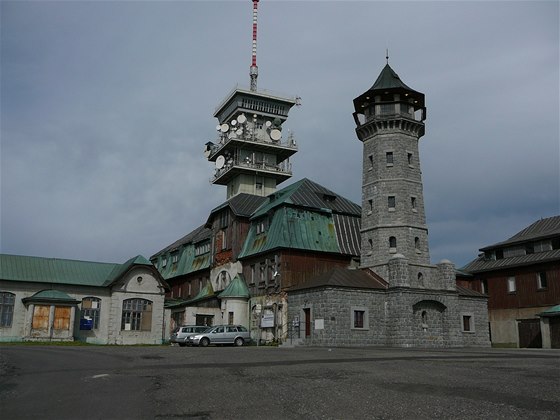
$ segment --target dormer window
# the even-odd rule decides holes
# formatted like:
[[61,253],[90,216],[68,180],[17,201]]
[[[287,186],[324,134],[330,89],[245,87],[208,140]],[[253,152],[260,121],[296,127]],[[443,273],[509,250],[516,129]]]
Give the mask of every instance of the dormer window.
[[167,259],[165,256],[162,260],[161,265],[162,268],[165,268],[167,264]]
[[210,252],[210,243],[208,242],[204,242],[206,243],[200,243],[195,245],[195,256],[197,256]]
[[220,228],[226,228],[229,224],[229,212],[227,211],[222,211],[224,212],[220,213],[220,218],[219,222],[220,224]]
[[172,264],[176,264],[178,261],[178,253],[176,253],[171,256],[172,262]]

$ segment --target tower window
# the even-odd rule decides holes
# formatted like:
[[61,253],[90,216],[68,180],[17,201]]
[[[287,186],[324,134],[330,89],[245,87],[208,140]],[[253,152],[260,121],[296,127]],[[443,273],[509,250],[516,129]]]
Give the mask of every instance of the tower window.
[[416,252],[419,253],[420,251],[420,241],[418,237],[415,237],[414,240],[414,244]]
[[386,162],[388,166],[392,166],[394,163],[394,161],[393,152],[386,152]]
[[418,283],[420,287],[424,287],[425,286],[424,283],[424,278],[423,273],[419,272],[417,276],[418,279]]
[[413,165],[413,154],[411,153],[407,153],[407,155],[408,165],[412,167]]
[[389,239],[389,244],[390,252],[394,253],[395,251],[396,253],[397,243],[396,237],[392,236]]
[[416,197],[411,197],[411,205],[412,211],[417,211],[416,201]]
[[373,168],[374,164],[373,159],[373,155],[369,155],[368,157],[369,161],[369,170],[371,170]]
[[368,202],[368,207],[369,205],[368,210],[369,210],[368,213],[371,213],[373,209],[373,199],[369,199]]
[[388,196],[388,205],[389,211],[393,210],[393,211],[395,210],[396,202],[396,197],[394,196]]
[[380,104],[380,113],[383,115],[387,115],[394,114],[395,112],[395,104],[391,103],[392,104]]

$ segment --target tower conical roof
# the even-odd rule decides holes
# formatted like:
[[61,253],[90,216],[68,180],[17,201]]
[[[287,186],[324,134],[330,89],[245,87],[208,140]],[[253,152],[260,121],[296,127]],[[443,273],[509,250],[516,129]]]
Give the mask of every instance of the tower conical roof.
[[372,87],[354,100],[354,106],[356,111],[360,110],[364,102],[370,102],[374,95],[393,93],[400,93],[407,94],[415,100],[415,107],[418,108],[424,107],[424,94],[413,89],[408,86],[403,82],[395,71],[387,63],[380,73]]

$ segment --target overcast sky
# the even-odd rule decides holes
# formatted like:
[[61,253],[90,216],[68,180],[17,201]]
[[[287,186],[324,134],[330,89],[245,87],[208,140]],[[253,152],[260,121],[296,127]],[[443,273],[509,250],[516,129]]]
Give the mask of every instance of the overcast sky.
[[[203,156],[203,145],[216,139],[214,109],[236,84],[248,86],[251,48],[252,1],[106,1],[14,2],[1,0],[1,253],[100,261],[123,262],[138,253],[148,257],[205,222],[210,210],[226,200],[226,188],[209,183],[214,167]],[[419,141],[432,263],[447,257],[460,267],[476,257],[479,248],[507,239],[536,220],[559,214],[559,2],[481,2],[261,1],[259,5],[258,59],[260,88],[302,98],[302,106],[293,108],[285,127],[293,130],[300,150],[292,159],[294,176],[281,187],[306,177],[361,205],[361,145],[354,132],[352,100],[370,88],[385,64],[385,50],[389,49],[389,63],[407,85],[426,94],[426,135]]]

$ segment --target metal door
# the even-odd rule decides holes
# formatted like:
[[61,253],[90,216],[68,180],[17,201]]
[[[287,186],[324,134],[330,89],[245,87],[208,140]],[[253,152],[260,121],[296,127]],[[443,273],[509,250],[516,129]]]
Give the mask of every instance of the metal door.
[[542,348],[542,337],[540,327],[540,319],[527,319],[518,321],[519,343],[519,348]]

